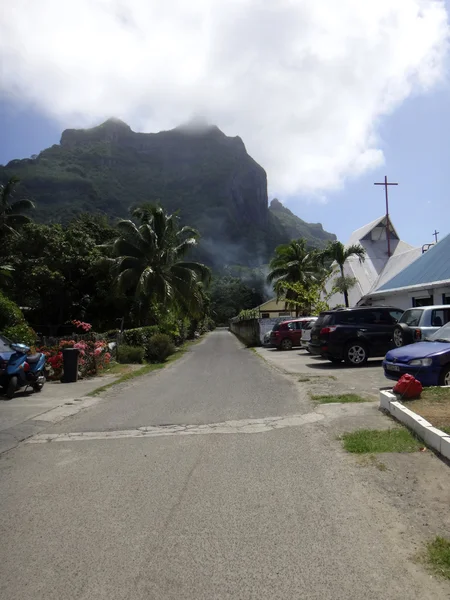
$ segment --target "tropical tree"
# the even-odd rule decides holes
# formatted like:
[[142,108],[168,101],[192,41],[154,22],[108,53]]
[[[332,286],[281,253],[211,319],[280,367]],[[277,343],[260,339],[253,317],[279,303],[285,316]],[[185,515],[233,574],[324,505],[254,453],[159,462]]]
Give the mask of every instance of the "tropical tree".
[[358,258],[360,263],[364,262],[366,255],[366,251],[362,246],[358,244],[347,246],[338,241],[328,242],[328,246],[321,253],[321,258],[322,262],[331,261],[337,268],[340,275],[334,282],[334,287],[344,295],[345,306],[349,307],[348,291],[355,285],[356,281],[354,278],[346,276],[344,273],[344,264],[350,257],[354,256]]
[[298,294],[293,286],[288,284],[300,284],[303,289],[307,289],[312,285],[321,285],[325,278],[326,270],[322,261],[322,257],[317,250],[311,250],[307,249],[305,239],[292,240],[289,244],[280,245],[276,248],[274,257],[271,261],[269,267],[270,271],[267,277],[267,281],[274,284],[274,289],[277,294],[277,300],[284,296],[287,306],[294,306],[298,317],[300,309],[297,299]]
[[180,228],[178,216],[167,214],[161,207],[147,204],[132,211],[132,215],[140,220],[140,226],[129,220],[122,220],[117,225],[119,236],[110,246],[112,257],[108,259],[118,287],[120,291],[134,294],[140,306],[140,320],[147,321],[152,304],[161,305],[181,310],[186,314],[196,318],[202,316],[204,305],[204,289],[198,283],[209,284],[210,278],[210,269],[201,263],[183,260],[190,249],[196,246],[199,236],[196,230],[186,226]]
[[18,235],[17,231],[19,227],[31,221],[30,217],[22,213],[35,208],[35,206],[31,200],[27,199],[12,200],[15,188],[19,181],[18,177],[11,177],[5,185],[0,185],[0,236],[3,237],[8,234]]

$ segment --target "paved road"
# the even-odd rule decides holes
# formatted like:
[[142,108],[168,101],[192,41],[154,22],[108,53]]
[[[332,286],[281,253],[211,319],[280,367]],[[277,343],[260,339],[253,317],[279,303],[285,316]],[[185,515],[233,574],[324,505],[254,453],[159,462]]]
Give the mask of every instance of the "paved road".
[[[97,440],[76,436],[68,441],[25,443],[0,458],[2,520],[0,527],[0,597],[10,600],[140,600],[247,600],[354,600],[447,599],[448,591],[411,560],[412,545],[408,542],[406,516],[395,511],[383,496],[358,476],[358,469],[318,420],[309,402],[288,379],[267,366],[256,354],[244,349],[227,331],[217,331],[168,369],[142,379],[105,397],[99,404],[49,429],[49,435],[96,431]],[[133,437],[133,428],[152,426],[151,436]]]

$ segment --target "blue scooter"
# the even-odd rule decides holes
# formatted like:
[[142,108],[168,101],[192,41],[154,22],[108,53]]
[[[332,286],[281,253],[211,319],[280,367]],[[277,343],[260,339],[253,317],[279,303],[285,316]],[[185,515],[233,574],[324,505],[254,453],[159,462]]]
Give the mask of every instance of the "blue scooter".
[[7,398],[11,399],[16,391],[23,388],[32,387],[35,392],[40,392],[45,382],[44,370],[46,359],[44,353],[29,354],[30,348],[24,344],[11,344],[11,347],[14,352],[9,358],[8,362],[2,365],[3,368],[0,375],[0,384],[6,391]]

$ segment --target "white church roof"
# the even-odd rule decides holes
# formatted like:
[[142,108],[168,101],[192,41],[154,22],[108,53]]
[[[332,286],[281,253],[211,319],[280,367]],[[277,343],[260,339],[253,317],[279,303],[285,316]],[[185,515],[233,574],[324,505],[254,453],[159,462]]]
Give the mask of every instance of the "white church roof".
[[[357,257],[350,257],[344,265],[344,275],[356,278],[357,282],[353,288],[349,290],[349,306],[356,305],[361,298],[391,279],[419,256],[421,252],[421,248],[415,248],[400,239],[391,221],[389,222],[391,256],[389,258],[386,231],[386,216],[383,216],[353,232],[345,246],[360,244],[366,251],[365,261],[361,263]],[[343,295],[338,293],[333,295],[328,301],[330,307],[344,303]],[[328,291],[332,290],[333,282],[340,274],[336,274],[331,277],[327,286]]]

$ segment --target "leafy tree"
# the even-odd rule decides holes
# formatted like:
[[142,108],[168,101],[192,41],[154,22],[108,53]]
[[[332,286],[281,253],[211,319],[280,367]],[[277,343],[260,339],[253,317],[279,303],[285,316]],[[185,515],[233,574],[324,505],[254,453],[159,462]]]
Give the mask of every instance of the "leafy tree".
[[300,283],[288,283],[286,282],[281,285],[287,291],[291,291],[295,293],[295,299],[290,299],[290,304],[296,307],[297,313],[303,316],[315,316],[319,314],[323,311],[329,310],[329,306],[327,302],[327,298],[321,301],[322,286],[317,284],[309,284],[307,287]]
[[227,324],[230,319],[236,316],[243,310],[253,309],[263,303],[265,299],[263,289],[259,286],[253,287],[238,277],[234,277],[230,275],[222,275],[213,278],[210,289],[211,307],[211,315],[217,324]]
[[274,288],[277,294],[277,299],[284,297],[288,306],[294,306],[298,317],[299,311],[299,307],[296,303],[297,299],[297,293],[291,284],[300,284],[303,289],[308,289],[313,285],[319,285],[324,281],[325,275],[325,270],[319,254],[317,250],[309,250],[304,239],[290,241],[290,243],[278,246],[275,251],[275,255],[269,265],[270,271],[267,277],[267,281],[274,284]]
[[8,294],[21,305],[30,309],[26,316],[38,331],[49,330],[55,334],[57,328],[65,323],[74,319],[81,319],[90,321],[97,330],[108,329],[116,327],[116,317],[131,314],[131,299],[112,293],[113,279],[108,269],[98,264],[101,254],[98,248],[99,244],[118,234],[105,220],[88,215],[78,218],[65,227],[57,224],[49,225],[28,224],[23,226],[20,236],[8,237],[2,245],[1,251],[4,255],[2,262],[11,264],[15,274],[8,283]]
[[335,286],[344,296],[345,306],[349,307],[348,291],[357,282],[350,278],[345,276],[344,271],[344,264],[350,257],[354,256],[358,258],[360,263],[364,262],[366,254],[365,250],[361,245],[357,244],[346,247],[345,245],[338,241],[329,242],[329,244],[321,254],[322,261],[331,261],[335,263],[340,273],[340,277],[335,282]]
[[32,221],[29,217],[23,213],[36,207],[30,199],[20,199],[13,202],[13,197],[16,186],[20,180],[16,177],[11,177],[5,185],[0,185],[0,235],[2,239],[9,234],[18,235],[18,229],[23,225]]
[[147,321],[152,304],[175,307],[194,317],[202,316],[204,300],[200,283],[210,283],[210,270],[201,263],[183,260],[190,249],[196,246],[199,234],[190,227],[180,227],[177,216],[168,214],[160,207],[147,204],[134,210],[132,215],[140,220],[142,224],[136,225],[132,220],[122,220],[116,225],[120,236],[108,247],[114,257],[107,259],[112,268],[119,291],[133,293],[139,304],[140,320]]

